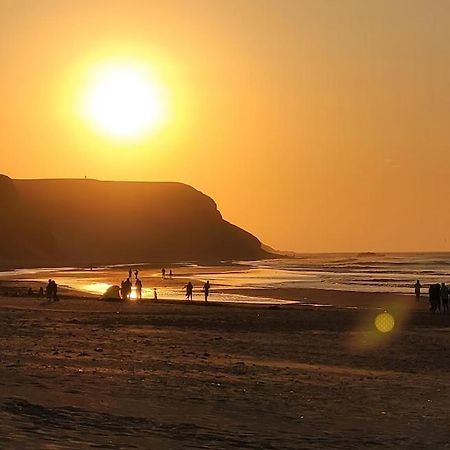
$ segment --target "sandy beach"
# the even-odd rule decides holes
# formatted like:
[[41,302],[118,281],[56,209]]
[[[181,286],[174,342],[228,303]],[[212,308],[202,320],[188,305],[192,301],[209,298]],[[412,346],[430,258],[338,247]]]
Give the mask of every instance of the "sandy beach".
[[[450,409],[450,358],[448,354],[450,316],[431,315],[424,304],[417,308],[412,298],[400,299],[412,303],[413,307],[392,309],[397,324],[391,333],[379,333],[373,324],[379,309],[362,307],[358,309],[288,305],[252,305],[170,301],[131,303],[102,302],[86,296],[64,296],[60,302],[49,304],[38,298],[0,297],[0,366],[2,383],[0,390],[0,449],[76,449],[93,448],[116,449],[176,449],[197,448],[220,449],[271,449],[450,448],[448,413]],[[328,303],[330,298],[316,291],[313,301]],[[344,299],[348,294],[341,293],[334,296]],[[351,295],[349,303],[357,302]],[[394,295],[389,302],[397,303]]]
[[450,450],[450,176],[450,0],[177,0],[0,0],[0,212],[0,450]]

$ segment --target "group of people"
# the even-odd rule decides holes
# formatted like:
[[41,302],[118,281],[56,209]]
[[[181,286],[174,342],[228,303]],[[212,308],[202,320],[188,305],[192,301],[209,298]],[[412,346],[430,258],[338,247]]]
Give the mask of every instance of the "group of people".
[[[167,272],[165,268],[163,268],[161,269],[162,279],[166,279],[167,278],[166,276]],[[169,269],[168,276],[169,279],[172,279],[173,275],[172,269]]]
[[[128,277],[124,280],[121,283],[119,291],[120,298],[123,300],[129,300],[131,299],[142,300],[142,291],[143,285],[142,281],[139,277],[139,272],[136,268],[134,272],[134,287],[135,295],[132,297],[133,287],[133,273],[130,267],[128,273]],[[194,286],[190,280],[184,287],[185,291],[186,300],[193,301]],[[203,285],[202,290],[205,302],[207,303],[211,287],[209,280]],[[161,268],[161,273],[162,279],[173,279],[173,273],[171,269],[167,272],[165,268]],[[153,299],[157,301],[158,295],[155,287]]]
[[449,287],[445,283],[437,284],[432,284],[429,288],[429,293],[430,309],[433,313],[436,312],[449,312]]
[[[429,285],[429,293],[430,311],[434,313],[438,312],[449,313],[449,307],[450,287],[444,283],[437,283]],[[422,285],[418,279],[415,285],[415,291],[416,299],[419,301],[420,298]]]
[[46,298],[47,298],[49,302],[53,302],[59,301],[59,298],[57,294],[58,288],[58,286],[55,280],[49,279],[46,288]]
[[[190,301],[193,300],[193,285],[191,281],[190,281],[185,285],[186,299]],[[203,290],[205,302],[209,301],[208,300],[209,293],[211,286],[209,280],[203,285],[203,287],[202,292]]]
[[[123,300],[130,300],[132,292],[132,271],[130,267],[128,274],[128,278],[126,280],[122,280],[120,288],[120,295]],[[141,280],[139,277],[139,270],[136,269],[134,272],[135,278],[135,282],[134,286],[135,286],[136,299],[141,301],[142,297],[142,287],[143,285]]]

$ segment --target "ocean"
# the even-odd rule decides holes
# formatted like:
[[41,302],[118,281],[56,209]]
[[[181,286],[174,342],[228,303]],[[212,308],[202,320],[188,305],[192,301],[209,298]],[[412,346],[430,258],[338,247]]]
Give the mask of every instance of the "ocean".
[[338,290],[343,291],[409,293],[413,292],[413,286],[418,279],[425,288],[434,283],[441,282],[450,283],[450,253],[408,253],[392,254],[321,254],[299,255],[294,258],[250,262],[251,269],[245,282],[250,285],[255,285],[275,287],[296,287]]
[[[225,292],[229,289],[243,289],[306,288],[361,292],[413,293],[415,281],[419,279],[425,291],[429,284],[440,282],[450,283],[450,253],[409,253],[407,254],[317,254],[299,255],[295,257],[255,261],[245,261],[204,266],[190,263],[180,263],[171,265],[176,280],[191,278],[197,281],[197,299],[200,293],[198,287],[208,279],[213,287],[211,300],[226,301],[253,302],[278,301],[271,299],[263,299],[259,296],[241,295]],[[67,267],[53,268],[20,269],[0,272],[0,279],[45,282],[49,278],[55,279],[59,285],[94,294],[102,294],[110,286],[126,278],[129,265],[96,267],[92,269]],[[144,263],[131,265],[133,269],[140,268],[140,276],[144,285],[143,294],[145,298],[153,298],[155,285],[160,299],[184,299],[184,292],[180,284],[167,282],[161,285],[159,268]],[[213,288],[220,288],[221,293],[215,292]]]

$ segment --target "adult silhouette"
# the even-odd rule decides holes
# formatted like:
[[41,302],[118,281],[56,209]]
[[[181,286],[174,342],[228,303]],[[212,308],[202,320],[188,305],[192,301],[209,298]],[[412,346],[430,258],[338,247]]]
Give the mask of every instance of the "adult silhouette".
[[419,301],[421,293],[421,289],[422,285],[421,286],[420,280],[417,280],[417,281],[414,286],[415,290],[415,292],[416,300]]
[[443,313],[448,312],[449,294],[449,287],[444,283],[442,283],[441,286],[440,298],[442,305],[442,311],[445,312]]
[[193,298],[193,285],[190,281],[186,284],[185,289],[186,287],[186,299],[188,300],[192,300]]
[[54,302],[59,301],[59,298],[57,294],[58,286],[55,280],[51,280],[51,298]]
[[131,290],[132,285],[129,277],[124,281],[122,281],[121,286],[121,291],[122,299],[125,300],[130,300]]
[[439,311],[440,313],[441,292],[441,286],[438,282],[437,284],[434,284],[430,285],[429,291],[430,311],[434,313],[434,312]]
[[52,294],[52,290],[53,286],[52,279],[49,279],[46,288],[46,297],[48,301],[51,301],[53,295]]
[[209,301],[208,300],[208,299],[210,288],[211,287],[210,284],[209,280],[204,284],[203,289],[205,298],[205,302]]
[[135,282],[136,292],[136,298],[139,300],[143,299],[142,298],[142,281],[138,278],[136,278],[136,284]]

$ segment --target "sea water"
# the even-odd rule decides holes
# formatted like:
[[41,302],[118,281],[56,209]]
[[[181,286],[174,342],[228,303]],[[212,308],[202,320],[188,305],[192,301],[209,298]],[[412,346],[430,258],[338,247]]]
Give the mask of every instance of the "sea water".
[[[296,257],[230,263],[226,262],[212,266],[184,263],[171,265],[176,280],[189,278],[197,281],[195,295],[198,300],[202,298],[198,286],[208,279],[213,287],[211,300],[256,302],[260,303],[269,301],[258,296],[242,295],[226,291],[242,288],[247,291],[252,289],[307,288],[345,291],[372,292],[412,293],[414,284],[418,278],[425,289],[432,283],[443,282],[450,283],[450,253],[409,253],[407,254],[320,254],[296,255]],[[46,282],[49,277],[55,279],[59,285],[93,294],[101,295],[110,286],[114,284],[120,285],[120,281],[127,277],[128,265],[115,265],[84,269],[70,267],[23,269],[0,272],[0,278]],[[143,264],[132,264],[132,270],[140,268],[140,277],[144,283],[143,298],[153,298],[153,287],[157,285],[158,299],[184,299],[184,292],[182,286],[174,282],[154,283],[160,276],[160,269]],[[271,303],[285,301],[269,299]],[[220,288],[221,292],[215,292],[213,288]]]

